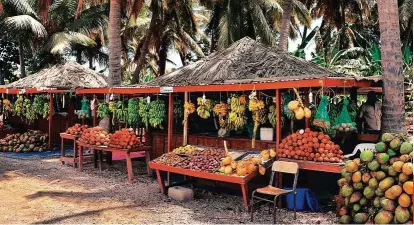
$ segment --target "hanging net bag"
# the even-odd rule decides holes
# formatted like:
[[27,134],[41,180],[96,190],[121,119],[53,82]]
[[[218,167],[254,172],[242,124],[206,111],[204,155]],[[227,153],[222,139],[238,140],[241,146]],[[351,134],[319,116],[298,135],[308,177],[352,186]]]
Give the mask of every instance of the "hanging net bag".
[[340,132],[356,132],[357,130],[355,122],[352,121],[350,117],[350,115],[348,111],[349,100],[345,99],[344,98],[342,108],[339,115],[337,119],[335,120],[334,125],[332,128],[333,129]]
[[78,113],[78,118],[81,119],[85,119],[89,118],[90,107],[86,98],[84,97],[82,101],[81,102],[81,108],[79,112]]
[[330,120],[329,115],[327,110],[328,102],[328,97],[326,96],[322,96],[321,101],[318,107],[312,124],[317,127],[318,127],[324,130],[328,130],[330,127]]

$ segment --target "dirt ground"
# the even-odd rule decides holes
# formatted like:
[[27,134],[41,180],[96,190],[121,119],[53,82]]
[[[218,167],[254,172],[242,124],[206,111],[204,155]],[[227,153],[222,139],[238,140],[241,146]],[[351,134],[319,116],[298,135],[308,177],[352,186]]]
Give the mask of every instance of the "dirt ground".
[[[53,223],[173,223],[250,223],[250,216],[243,208],[241,196],[211,192],[200,189],[195,189],[195,201],[182,203],[172,200],[160,193],[156,180],[146,175],[144,162],[134,160],[133,164],[136,180],[131,184],[127,182],[125,165],[123,161],[114,162],[114,165],[100,172],[91,165],[86,165],[84,172],[80,173],[69,166],[59,164],[57,158],[34,158],[26,160],[7,158],[0,156],[0,223],[32,223],[36,224]],[[282,210],[278,214],[278,223],[306,224],[313,223],[333,224],[337,221],[333,212],[315,213],[304,212],[298,213],[298,219],[293,221],[293,213]],[[255,213],[255,223],[271,223],[272,217],[267,211],[267,207],[261,206]]]

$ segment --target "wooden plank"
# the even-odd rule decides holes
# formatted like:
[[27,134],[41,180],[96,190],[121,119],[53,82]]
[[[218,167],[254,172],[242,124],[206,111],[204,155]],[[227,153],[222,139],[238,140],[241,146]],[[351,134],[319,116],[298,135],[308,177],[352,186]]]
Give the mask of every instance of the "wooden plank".
[[283,158],[279,158],[278,161],[285,161],[298,163],[300,169],[304,170],[319,171],[323,172],[340,173],[344,165],[343,163],[335,163],[319,162],[309,161],[299,160],[295,160]]

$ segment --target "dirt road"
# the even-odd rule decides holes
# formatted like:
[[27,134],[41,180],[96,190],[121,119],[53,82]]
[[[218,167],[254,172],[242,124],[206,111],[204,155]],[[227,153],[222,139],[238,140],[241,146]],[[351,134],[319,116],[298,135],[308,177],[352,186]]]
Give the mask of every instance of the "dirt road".
[[[177,202],[160,193],[156,180],[145,174],[145,165],[139,161],[133,162],[134,172],[137,177],[133,184],[127,183],[125,167],[124,162],[114,162],[114,166],[100,172],[88,164],[81,174],[69,166],[61,166],[56,159],[37,159],[23,160],[0,157],[0,223],[249,223],[249,216],[241,204],[241,197],[195,189],[195,201],[183,203]],[[334,223],[336,219],[334,213],[298,213],[298,220],[293,220],[293,213],[281,211],[278,218],[279,223]],[[255,223],[271,223],[271,216],[263,207],[255,214]]]

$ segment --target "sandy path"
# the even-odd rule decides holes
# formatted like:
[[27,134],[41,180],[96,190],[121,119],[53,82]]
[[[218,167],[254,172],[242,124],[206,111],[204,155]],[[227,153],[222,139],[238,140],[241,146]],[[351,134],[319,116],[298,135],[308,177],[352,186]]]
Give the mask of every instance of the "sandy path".
[[[84,172],[80,173],[68,166],[61,166],[56,159],[39,159],[21,160],[5,158],[0,158],[0,223],[249,223],[249,216],[241,204],[241,197],[195,189],[196,200],[185,203],[176,202],[161,194],[155,179],[145,175],[145,165],[141,162],[133,162],[135,175],[139,175],[132,185],[126,182],[125,162],[115,162],[114,166],[101,172],[87,165]],[[298,213],[298,220],[294,221],[292,213],[286,213],[282,211],[279,222],[288,223],[332,223],[336,221],[334,213]],[[255,215],[255,223],[269,223],[271,216],[262,207]]]

